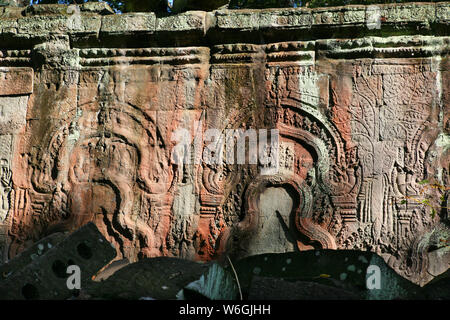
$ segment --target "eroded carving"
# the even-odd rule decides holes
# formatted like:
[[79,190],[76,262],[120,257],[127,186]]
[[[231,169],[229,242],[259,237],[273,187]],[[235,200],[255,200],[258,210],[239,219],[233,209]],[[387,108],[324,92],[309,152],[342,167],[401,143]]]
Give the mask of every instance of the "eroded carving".
[[[442,271],[438,265],[448,263],[447,256],[435,252],[434,238],[446,233],[446,212],[441,211],[433,218],[428,207],[419,204],[424,198],[419,183],[426,178],[448,186],[448,60],[445,55],[448,38],[443,36],[393,35],[352,39],[327,39],[329,25],[360,27],[365,23],[365,7],[358,7],[350,17],[348,9],[313,11],[304,10],[231,12],[222,10],[210,15],[200,12],[186,13],[178,17],[158,17],[148,14],[99,17],[91,12],[93,25],[85,25],[85,12],[76,26],[64,24],[67,19],[54,14],[55,34],[36,21],[33,26],[45,36],[30,31],[30,44],[24,43],[20,50],[0,46],[0,97],[4,114],[0,114],[0,221],[3,251],[8,246],[11,257],[49,233],[73,230],[90,221],[115,245],[119,259],[126,257],[132,261],[149,256],[170,255],[202,260],[215,259],[226,253],[241,256],[264,252],[281,252],[319,248],[368,250],[377,252],[403,276],[423,284]],[[191,141],[178,150],[171,138],[174,131],[195,121],[202,122],[201,131],[216,130],[278,129],[280,137],[278,152],[268,147],[264,153],[268,160],[242,164],[198,161],[194,151],[213,153],[207,141]],[[0,33],[26,32],[30,26],[18,24],[22,17],[0,21]],[[448,191],[434,190],[432,196],[438,206],[448,201]],[[421,15],[416,19],[441,23],[437,15]],[[305,30],[312,33],[306,42],[294,37]],[[184,159],[189,150],[192,157],[190,163],[179,163],[173,159]],[[425,11],[434,9],[434,4],[422,4]],[[319,40],[314,33],[313,26],[322,32]],[[121,46],[116,45],[119,37],[126,39]],[[256,34],[265,41],[253,41]]]

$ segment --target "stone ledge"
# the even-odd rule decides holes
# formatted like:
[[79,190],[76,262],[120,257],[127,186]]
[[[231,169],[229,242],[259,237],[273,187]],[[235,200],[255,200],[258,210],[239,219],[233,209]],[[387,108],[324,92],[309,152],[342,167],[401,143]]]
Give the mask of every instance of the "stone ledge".
[[401,57],[405,58],[426,57],[448,54],[450,50],[449,41],[449,37],[419,36],[392,36],[387,38],[379,37],[369,37],[354,39],[337,39],[317,40],[316,43],[319,54],[323,54],[329,58],[340,57],[340,58],[365,57],[383,57],[387,58],[392,57]]
[[199,31],[205,33],[210,29],[218,31],[250,31],[270,28],[274,30],[293,29],[326,28],[331,27],[364,26],[372,22],[374,14],[380,16],[382,25],[403,25],[409,23],[418,23],[426,26],[435,23],[448,25],[450,17],[450,2],[440,2],[438,3],[415,3],[364,5],[354,5],[311,9],[307,8],[220,10],[210,12],[198,11],[190,11],[171,16],[157,18],[153,12],[143,13],[112,14],[112,10],[105,4],[99,4],[90,3],[79,6],[80,10],[73,10],[77,6],[55,5],[33,5],[24,9],[8,7],[0,9],[0,32],[5,33],[25,33],[32,37],[44,34],[71,33],[107,33],[146,32],[150,33],[159,32]]
[[27,16],[46,15],[70,15],[77,11],[76,8],[79,8],[79,12],[83,12],[83,14],[96,14],[105,15],[114,14],[114,12],[109,5],[105,2],[89,2],[78,5],[50,4],[31,5],[25,8],[16,8],[22,10],[23,15]]
[[114,15],[106,16],[102,18],[102,24],[99,32],[121,33],[122,32],[131,32],[144,31],[151,32],[155,31],[156,17],[154,13],[129,13],[131,14]]
[[360,25],[371,23],[371,15],[375,14],[380,16],[383,23],[395,24],[409,22],[418,22],[431,23],[436,22],[445,23],[450,18],[450,3],[446,2],[444,3],[418,3],[396,4],[364,5],[352,5],[340,7],[314,8],[316,9],[300,8],[279,9],[245,10],[224,10],[216,11],[217,25],[218,29],[229,30],[227,29],[238,30],[270,28],[306,28],[335,25],[333,26]]
[[156,19],[156,31],[172,32],[185,31],[201,31],[206,32],[208,27],[206,24],[206,12],[202,11],[190,11],[173,16],[163,17]]
[[101,26],[101,17],[94,15],[64,16],[57,15],[53,16],[35,16],[22,18],[17,20],[18,28],[18,34],[27,34],[31,36],[40,36],[50,34],[73,33],[83,32],[84,33],[98,33]]
[[444,3],[437,3],[436,8],[436,21],[442,23],[448,23],[450,20],[450,3],[446,2]]
[[31,94],[33,91],[33,68],[0,68],[0,96],[17,95],[22,95]]
[[0,20],[0,30],[1,34],[6,34],[8,33],[15,34],[17,33],[18,25],[17,19],[9,18],[3,18],[1,19]]

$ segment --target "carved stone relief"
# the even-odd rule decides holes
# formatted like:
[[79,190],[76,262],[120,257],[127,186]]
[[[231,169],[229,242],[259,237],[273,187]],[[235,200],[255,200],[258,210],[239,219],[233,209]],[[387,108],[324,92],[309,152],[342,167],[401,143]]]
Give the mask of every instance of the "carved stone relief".
[[[72,231],[92,220],[117,250],[117,259],[127,258],[132,261],[153,256],[175,256],[208,261],[227,254],[237,257],[260,253],[318,249],[357,249],[377,252],[400,274],[420,284],[443,272],[450,259],[432,243],[448,230],[448,213],[441,211],[433,218],[428,208],[417,202],[424,199],[420,182],[426,179],[448,186],[449,176],[448,62],[445,36],[404,35],[368,36],[355,39],[331,39],[330,24],[338,28],[366,28],[364,21],[347,21],[345,8],[338,12],[282,11],[251,11],[245,20],[238,11],[184,13],[176,24],[168,17],[156,17],[152,13],[102,16],[91,12],[91,25],[83,18],[77,27],[65,24],[66,18],[55,13],[54,32],[39,24],[19,26],[16,19],[0,17],[0,32],[9,42],[0,48],[0,251],[11,258],[43,236],[60,231]],[[279,133],[278,149],[265,148],[270,162],[229,163],[225,157],[214,163],[204,162],[203,154],[218,154],[204,137],[211,128],[219,132],[273,129]],[[10,49],[15,33],[29,33],[32,40],[19,49]],[[185,129],[183,146],[172,138],[176,129]],[[442,198],[448,203],[448,193],[433,190],[434,199]],[[246,160],[256,147],[245,143]],[[445,25],[436,13],[428,18]],[[267,170],[275,164],[277,170]]]

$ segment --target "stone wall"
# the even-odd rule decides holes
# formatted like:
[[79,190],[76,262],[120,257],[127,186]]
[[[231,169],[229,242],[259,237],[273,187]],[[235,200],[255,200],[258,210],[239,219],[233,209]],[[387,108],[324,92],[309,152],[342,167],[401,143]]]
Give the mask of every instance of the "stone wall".
[[[40,5],[24,8],[0,7],[0,246],[3,259],[11,258],[37,240],[56,231],[73,231],[91,220],[116,247],[119,259],[125,257],[134,262],[141,257],[176,256],[199,260],[217,259],[226,253],[236,257],[265,252],[281,252],[321,248],[370,250],[378,253],[399,273],[421,285],[450,267],[448,216],[443,207],[448,195],[437,187],[423,191],[423,179],[449,187],[449,60],[450,2],[308,9],[220,10],[211,12],[191,11],[173,16],[157,16],[153,13],[114,14],[104,3],[90,3],[78,6]],[[207,133],[207,129],[278,129],[280,134],[278,172],[261,175],[263,163],[241,165],[226,163],[209,164],[195,159],[181,165],[172,158],[178,142],[172,139],[174,132],[181,127],[192,133]],[[192,150],[207,150],[210,142],[196,139],[191,143]],[[429,206],[418,203],[428,197],[440,208],[433,218]]]

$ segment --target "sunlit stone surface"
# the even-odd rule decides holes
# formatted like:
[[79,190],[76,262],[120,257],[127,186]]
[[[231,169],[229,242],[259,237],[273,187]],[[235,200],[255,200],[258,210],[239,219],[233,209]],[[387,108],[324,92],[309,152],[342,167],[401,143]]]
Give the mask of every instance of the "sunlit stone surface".
[[[443,2],[316,9],[295,8],[287,9],[191,11],[165,17],[150,12],[115,15],[104,3],[73,6],[0,7],[0,256],[4,262],[50,233],[75,230],[92,220],[117,250],[117,259],[162,256],[177,256],[195,260],[211,260],[227,254],[237,258],[258,253],[319,249],[355,249],[378,252],[399,274],[422,285],[449,268],[448,224],[448,192],[439,187],[449,188],[449,32],[450,3]],[[210,152],[210,142],[200,138],[212,129],[265,129],[279,129],[278,171],[263,175],[264,163],[232,164],[223,160],[213,164],[200,161],[204,152]],[[172,134],[182,128],[189,147],[178,148]],[[182,164],[174,162],[174,156],[191,160]]]

